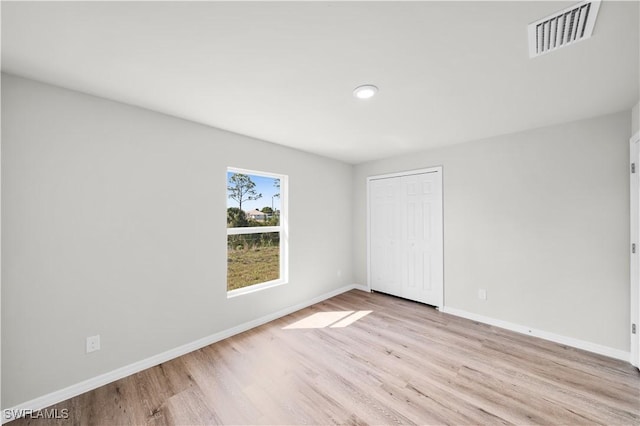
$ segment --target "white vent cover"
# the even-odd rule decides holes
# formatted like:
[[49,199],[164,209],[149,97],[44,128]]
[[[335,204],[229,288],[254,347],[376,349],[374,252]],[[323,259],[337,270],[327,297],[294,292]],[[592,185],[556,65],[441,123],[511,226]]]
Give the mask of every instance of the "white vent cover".
[[561,48],[591,37],[600,5],[600,0],[594,0],[582,2],[532,23],[528,25],[529,43],[529,56],[532,58]]

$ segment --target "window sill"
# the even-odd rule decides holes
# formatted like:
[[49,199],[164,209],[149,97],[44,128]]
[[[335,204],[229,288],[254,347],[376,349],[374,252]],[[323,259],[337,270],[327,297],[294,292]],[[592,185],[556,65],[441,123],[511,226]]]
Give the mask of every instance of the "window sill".
[[288,281],[281,279],[277,279],[279,280],[275,280],[257,284],[232,290],[227,292],[227,298],[230,299],[239,296],[252,293],[263,290],[283,285],[288,283]]

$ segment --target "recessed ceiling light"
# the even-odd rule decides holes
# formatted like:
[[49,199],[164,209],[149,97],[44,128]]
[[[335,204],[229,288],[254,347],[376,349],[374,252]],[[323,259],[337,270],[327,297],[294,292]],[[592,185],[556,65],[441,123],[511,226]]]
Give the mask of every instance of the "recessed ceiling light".
[[361,99],[368,99],[372,97],[378,92],[378,88],[376,86],[372,85],[361,85],[354,89],[353,94],[356,98]]

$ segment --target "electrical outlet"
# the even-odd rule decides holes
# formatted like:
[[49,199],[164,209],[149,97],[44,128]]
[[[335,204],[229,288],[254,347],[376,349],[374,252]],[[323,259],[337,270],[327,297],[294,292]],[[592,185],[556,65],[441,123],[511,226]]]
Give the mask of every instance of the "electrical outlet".
[[100,350],[100,335],[96,335],[94,336],[90,336],[86,338],[86,353],[90,353],[95,351]]
[[342,272],[339,268],[339,270],[337,270],[337,277],[340,278],[341,278],[342,274]]
[[481,300],[487,300],[487,293],[486,289],[478,289],[478,298]]

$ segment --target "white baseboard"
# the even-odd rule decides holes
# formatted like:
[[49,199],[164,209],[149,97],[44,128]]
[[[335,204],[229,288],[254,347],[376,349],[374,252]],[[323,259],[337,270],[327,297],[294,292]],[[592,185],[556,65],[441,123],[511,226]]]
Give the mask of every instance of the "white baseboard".
[[371,290],[367,285],[357,284],[353,284],[353,289],[355,289],[366,292],[371,292]]
[[273,313],[222,331],[164,352],[84,381],[6,409],[2,409],[2,424],[36,411],[40,410],[91,390],[173,359],[235,335],[259,326],[348,291],[355,289],[369,291],[366,286],[351,284],[337,289],[301,303],[294,305]]
[[620,360],[630,362],[630,352],[609,347],[590,342],[577,339],[521,325],[465,311],[460,309],[448,307],[444,307],[441,311],[449,314],[505,329],[532,336],[573,347]]

